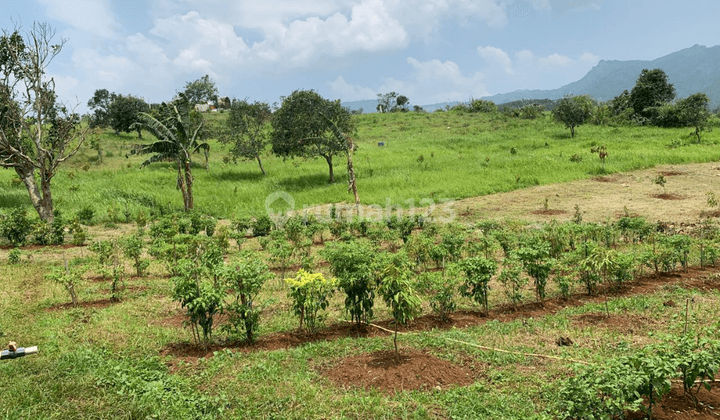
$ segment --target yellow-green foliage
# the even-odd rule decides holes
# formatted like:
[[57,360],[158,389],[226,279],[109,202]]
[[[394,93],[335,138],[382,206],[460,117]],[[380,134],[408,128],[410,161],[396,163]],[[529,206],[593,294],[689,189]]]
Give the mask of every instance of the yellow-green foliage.
[[284,280],[290,288],[289,294],[293,302],[293,310],[300,320],[300,329],[304,328],[311,332],[315,332],[322,322],[325,317],[319,312],[326,309],[329,304],[329,299],[334,292],[338,281],[334,278],[325,278],[322,273],[310,273],[301,269],[295,278],[289,278]]

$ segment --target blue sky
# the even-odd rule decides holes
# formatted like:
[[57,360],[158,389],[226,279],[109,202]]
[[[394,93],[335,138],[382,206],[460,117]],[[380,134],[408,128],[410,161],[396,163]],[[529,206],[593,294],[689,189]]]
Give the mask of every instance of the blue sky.
[[272,103],[296,89],[314,89],[327,98],[348,101],[376,98],[376,94],[395,91],[408,96],[413,105],[462,100],[521,89],[552,89],[579,79],[601,60],[653,59],[695,44],[710,46],[720,44],[719,18],[720,1],[573,0],[277,0],[231,1],[209,0],[2,0],[0,27],[11,31],[17,23],[27,30],[34,21],[47,22],[68,42],[47,71],[55,80],[60,98],[86,113],[85,105],[96,89],[140,96],[153,103],[171,99],[187,82],[208,74],[214,79],[222,95]]

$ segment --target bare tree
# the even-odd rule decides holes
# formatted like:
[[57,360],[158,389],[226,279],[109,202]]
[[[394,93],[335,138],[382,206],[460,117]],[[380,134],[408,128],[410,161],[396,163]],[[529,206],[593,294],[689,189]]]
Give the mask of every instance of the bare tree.
[[62,39],[57,44],[53,44],[55,32],[47,23],[35,23],[29,31],[23,35],[18,27],[11,33],[3,29],[0,39],[0,167],[13,168],[26,186],[32,203],[41,219],[50,222],[54,220],[54,208],[50,182],[56,174],[59,166],[78,151],[84,139],[85,131],[80,130],[80,117],[57,102],[54,79],[46,77],[46,68],[62,49],[66,40]]

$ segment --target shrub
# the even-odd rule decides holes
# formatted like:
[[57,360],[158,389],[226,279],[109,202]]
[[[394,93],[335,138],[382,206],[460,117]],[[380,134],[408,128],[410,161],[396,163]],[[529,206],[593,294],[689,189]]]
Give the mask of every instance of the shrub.
[[344,243],[334,243],[323,251],[324,256],[330,264],[330,268],[339,281],[339,287],[346,293],[345,304],[345,309],[351,315],[351,320],[359,326],[363,323],[367,324],[373,315],[376,279],[375,280],[377,249],[365,241],[351,241]]
[[507,258],[503,260],[503,268],[497,280],[503,285],[505,295],[514,307],[522,302],[522,291],[524,287],[528,283],[528,279],[522,275],[522,265],[516,258]]
[[25,244],[28,235],[31,229],[31,224],[27,218],[25,208],[17,206],[11,209],[8,214],[0,218],[0,234],[4,237],[14,246],[21,246]]
[[304,325],[306,330],[311,333],[315,333],[325,318],[319,312],[325,310],[329,304],[329,299],[332,295],[337,284],[336,279],[327,279],[320,273],[310,273],[301,269],[295,278],[289,278],[285,280],[290,288],[289,295],[292,299],[293,303],[293,311],[300,321],[298,329],[302,330]]
[[74,259],[68,264],[66,259],[64,268],[58,267],[53,270],[45,277],[63,286],[69,294],[71,298],[71,302],[73,306],[77,306],[78,302],[76,289],[82,280],[82,275],[85,271],[85,267],[80,265],[80,260]]
[[422,273],[419,280],[419,290],[428,297],[428,300],[432,310],[444,323],[450,321],[450,314],[456,310],[455,292],[459,282],[460,277],[456,266],[451,266],[444,272],[430,272]]
[[202,344],[206,346],[211,342],[214,323],[214,317],[222,310],[223,296],[222,289],[206,278],[206,271],[197,261],[183,258],[177,262],[179,276],[173,277],[174,289],[173,298],[180,302],[181,306],[185,309],[190,321],[191,331],[196,345]]
[[86,233],[82,227],[77,217],[74,217],[68,226],[69,233],[72,235],[72,244],[78,246],[83,246],[86,240]]
[[21,252],[19,248],[13,248],[8,254],[8,262],[11,264],[17,264],[20,262],[21,258]]
[[548,278],[552,268],[553,262],[550,257],[550,247],[549,243],[538,237],[531,237],[526,240],[526,244],[516,251],[518,258],[522,263],[526,272],[533,278],[536,292],[536,297],[539,302],[543,301],[545,297],[545,290]]
[[379,291],[383,298],[386,304],[391,310],[394,321],[395,332],[393,342],[396,355],[398,354],[397,340],[397,336],[399,325],[404,325],[415,317],[419,311],[421,306],[421,301],[414,289],[410,280],[411,276],[411,272],[406,254],[400,252],[390,257],[389,264],[382,270]]
[[487,259],[483,257],[469,257],[459,262],[459,268],[465,273],[465,280],[459,289],[462,296],[468,297],[474,300],[477,304],[482,305],[486,313],[489,311],[488,302],[488,283],[497,270],[497,263],[493,260]]
[[269,234],[273,226],[272,220],[266,215],[262,215],[254,220],[251,226],[253,236],[256,237],[265,236]]
[[95,210],[90,206],[86,206],[77,212],[76,216],[80,223],[87,225],[91,225],[95,214]]
[[142,277],[150,262],[141,258],[144,250],[144,241],[142,236],[138,235],[132,235],[121,240],[120,242],[124,255],[132,260],[135,268],[137,277]]
[[220,266],[217,270],[219,279],[232,296],[231,302],[226,305],[224,310],[228,317],[229,324],[228,329],[236,333],[244,334],[248,342],[254,342],[259,325],[260,308],[255,303],[256,298],[265,282],[272,276],[266,264],[253,253],[247,252],[241,255],[240,260],[230,264]]

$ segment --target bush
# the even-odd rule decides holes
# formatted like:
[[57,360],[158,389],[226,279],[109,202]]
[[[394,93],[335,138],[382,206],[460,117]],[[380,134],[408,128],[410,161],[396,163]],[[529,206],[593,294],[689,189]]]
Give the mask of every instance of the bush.
[[9,214],[0,217],[0,234],[4,237],[14,246],[21,246],[25,244],[31,229],[31,224],[27,218],[25,208],[17,206],[10,210]]
[[254,220],[251,226],[252,230],[253,237],[259,237],[268,235],[272,229],[273,225],[272,221],[268,215],[262,215]]
[[376,280],[376,265],[377,249],[366,242],[360,240],[341,243],[334,243],[323,251],[324,256],[330,264],[330,268],[339,281],[339,287],[346,293],[345,304],[345,309],[351,315],[351,320],[359,326],[363,323],[369,322],[373,315]]
[[21,252],[19,248],[14,248],[9,252],[8,257],[8,262],[11,264],[17,264],[20,262],[21,256]]
[[80,246],[84,245],[86,238],[86,233],[82,227],[77,217],[75,217],[68,226],[69,233],[72,235],[72,241],[71,241],[73,245]]
[[95,214],[95,210],[90,206],[86,206],[77,212],[76,216],[80,223],[87,225],[91,225]]
[[214,323],[214,317],[222,310],[223,294],[221,288],[207,279],[205,268],[196,260],[182,259],[177,262],[179,276],[173,277],[174,287],[173,298],[180,302],[181,306],[186,309],[195,343],[207,345],[211,342]]
[[225,328],[235,333],[244,333],[248,342],[254,342],[259,324],[260,308],[255,305],[255,300],[263,285],[272,275],[264,262],[254,254],[246,252],[242,254],[240,260],[231,264],[220,266],[216,271],[221,283],[229,292],[233,298],[231,302],[225,305],[224,311],[228,316],[229,326]]
[[131,259],[136,270],[137,277],[142,277],[150,262],[141,258],[143,253],[144,245],[143,237],[138,235],[133,235],[122,239],[120,242],[123,252],[126,257]]
[[325,318],[319,313],[325,310],[329,305],[329,299],[332,295],[337,284],[336,279],[327,279],[320,273],[310,273],[304,270],[300,270],[295,278],[289,278],[285,280],[290,288],[289,295],[292,299],[293,303],[293,311],[298,317],[300,321],[299,329],[303,330],[303,324],[308,332],[315,333]]
[[465,281],[460,287],[460,292],[462,296],[472,298],[477,304],[482,305],[486,313],[489,311],[488,300],[488,283],[497,270],[497,263],[493,260],[482,257],[470,257],[463,260],[459,263],[459,268],[465,273]]
[[419,290],[428,297],[428,300],[432,310],[444,323],[450,321],[450,315],[456,308],[455,293],[460,277],[455,266],[450,266],[448,270],[442,273],[438,272],[426,272],[421,274],[419,281]]

